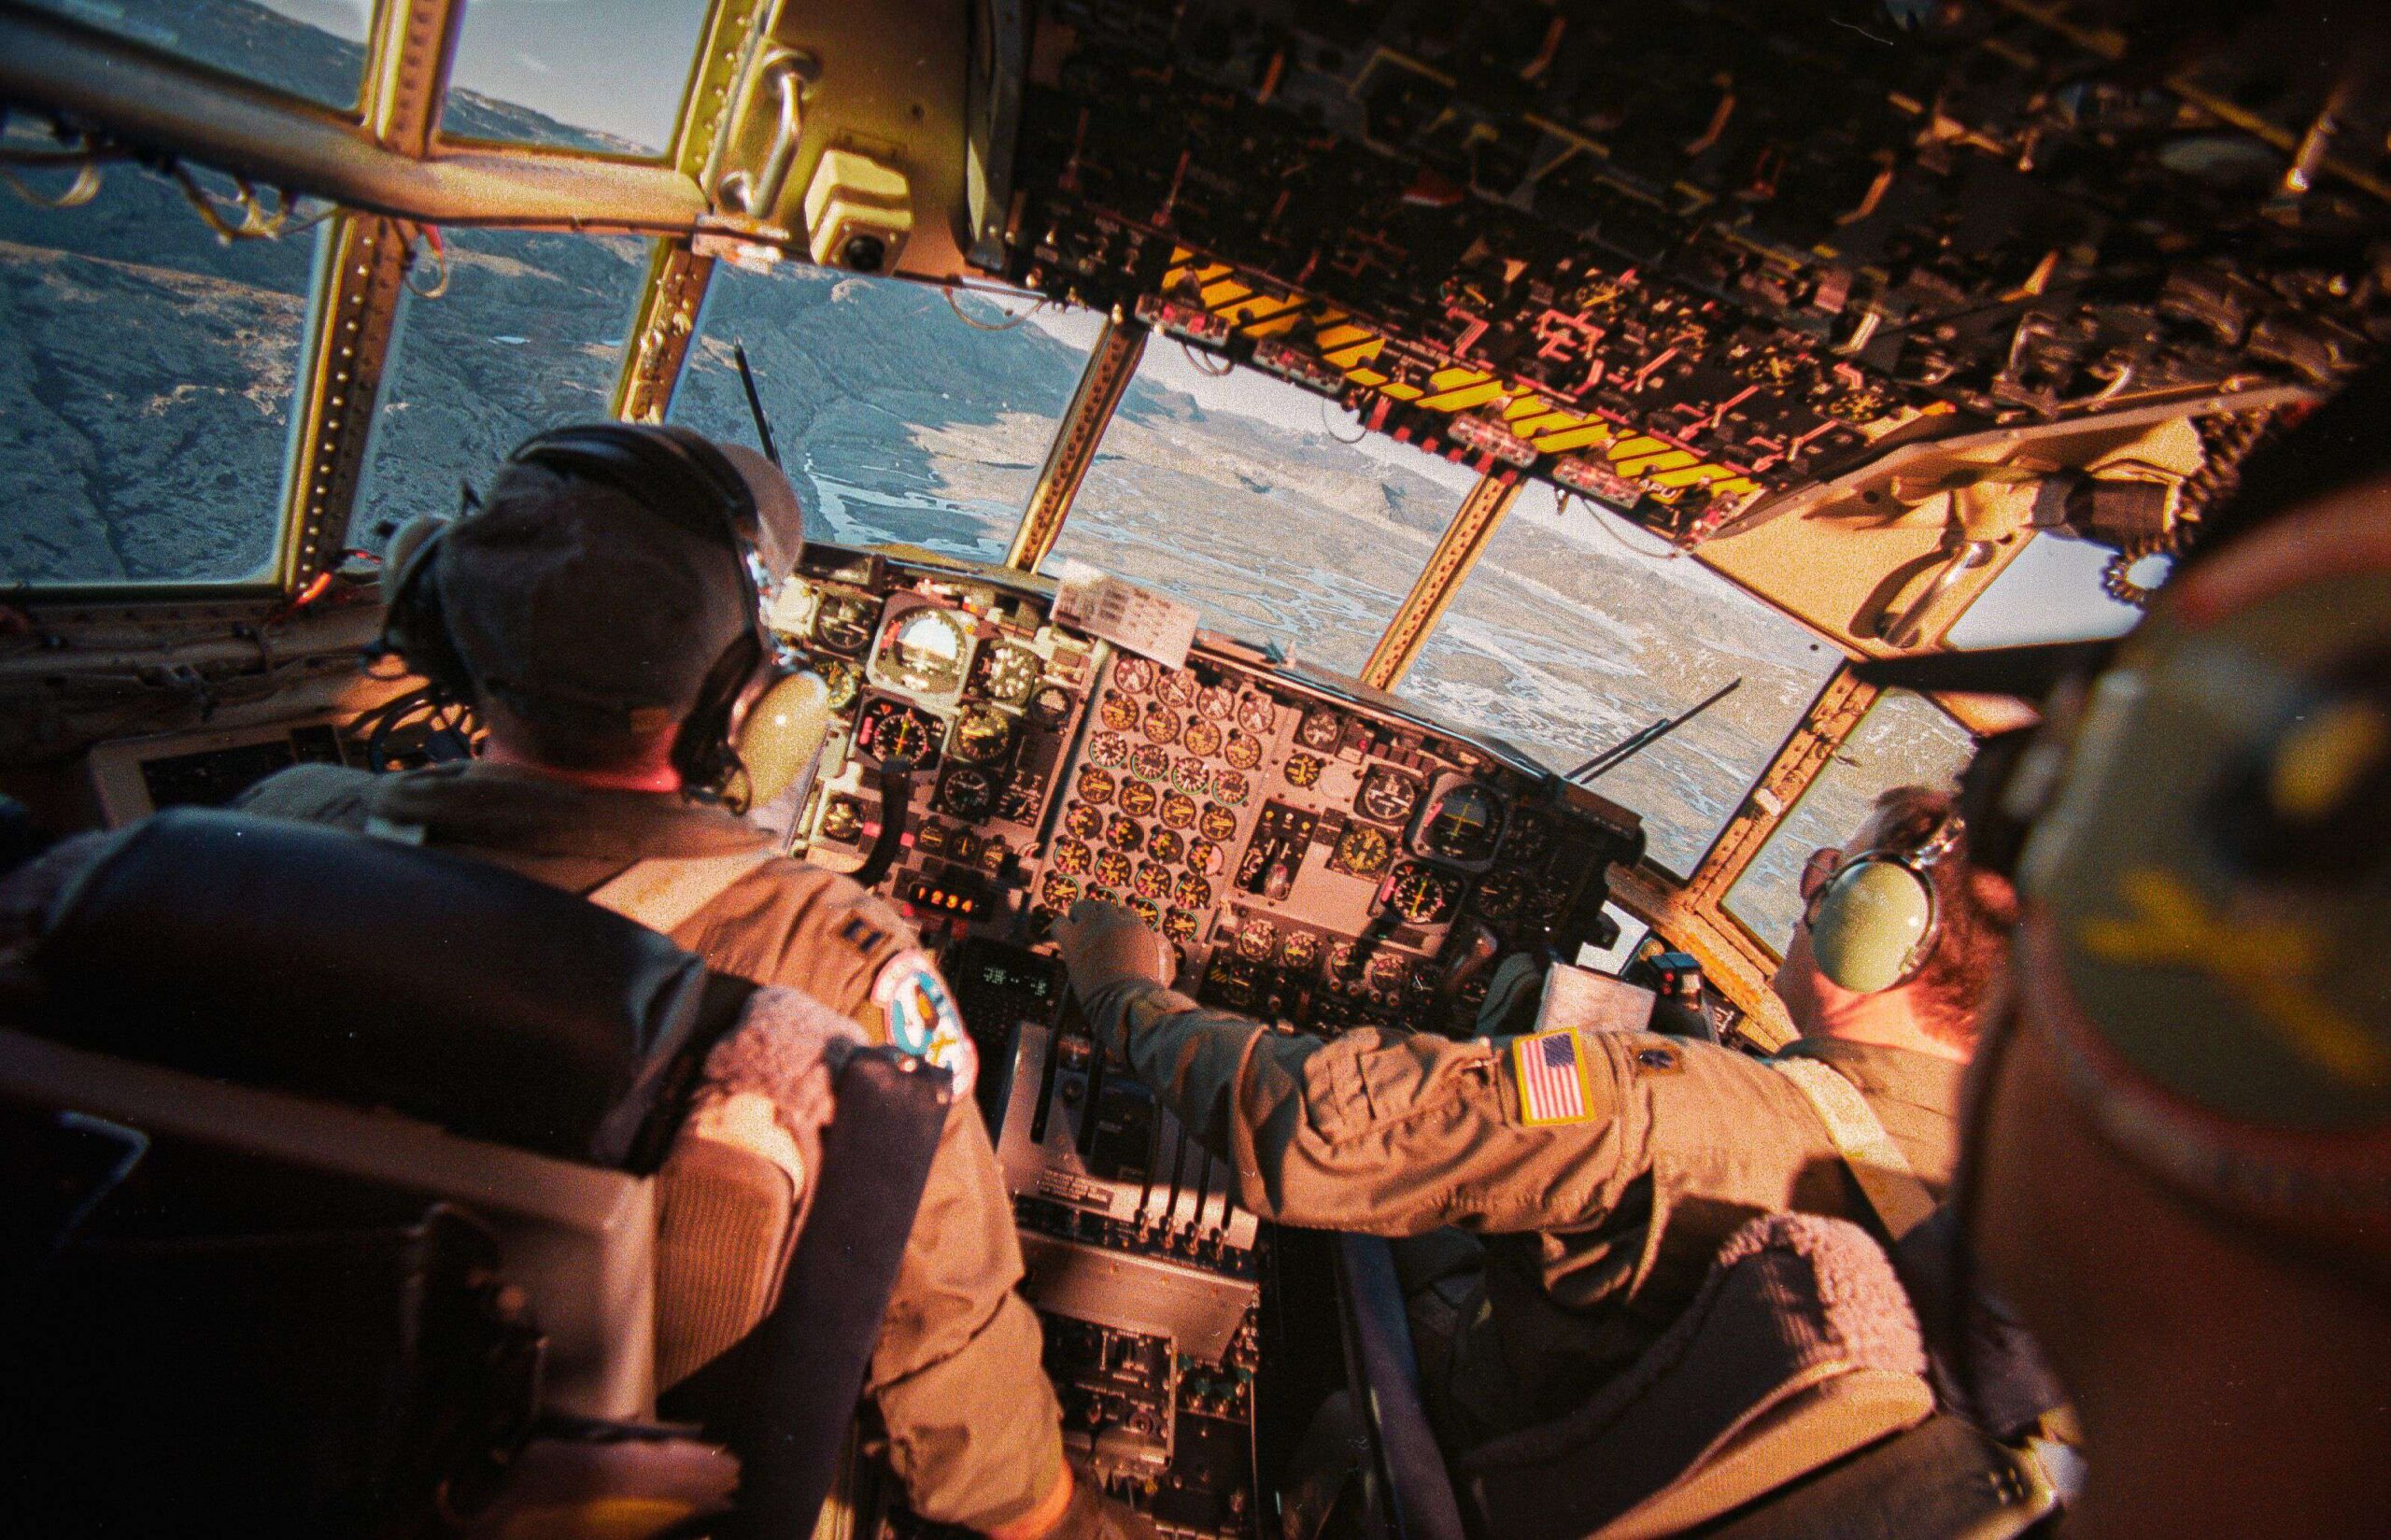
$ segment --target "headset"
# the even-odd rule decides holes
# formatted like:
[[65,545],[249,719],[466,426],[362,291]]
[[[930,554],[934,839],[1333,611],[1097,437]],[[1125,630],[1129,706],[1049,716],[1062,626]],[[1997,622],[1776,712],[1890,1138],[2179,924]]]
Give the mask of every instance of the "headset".
[[[754,495],[733,464],[704,436],[677,426],[601,422],[542,432],[518,446],[506,460],[611,486],[652,516],[728,550],[734,559],[749,625],[714,660],[675,737],[671,761],[686,785],[719,798],[739,811],[771,800],[809,767],[827,723],[827,692],[819,677],[784,663],[767,629],[747,548],[758,516]],[[411,520],[392,535],[386,558],[386,629],[368,657],[399,656],[426,679],[434,700],[471,703],[477,689],[442,612],[434,572],[446,534],[463,521],[460,516],[427,516]]]
[[1944,923],[1943,905],[1934,882],[1934,869],[1959,850],[1965,837],[1966,824],[1957,812],[1947,812],[1917,841],[1872,848],[1836,860],[1809,892],[1804,914],[1820,972],[1840,987],[1857,994],[1874,994],[1896,987],[1915,978],[1935,953]]

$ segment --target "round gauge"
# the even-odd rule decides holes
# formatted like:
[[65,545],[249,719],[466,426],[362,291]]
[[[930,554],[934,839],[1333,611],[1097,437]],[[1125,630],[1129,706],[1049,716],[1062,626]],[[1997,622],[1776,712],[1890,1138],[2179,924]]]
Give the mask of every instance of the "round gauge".
[[861,685],[861,672],[853,663],[835,657],[822,657],[813,660],[813,669],[825,683],[829,710],[842,712],[854,706]]
[[975,862],[982,851],[982,842],[977,835],[968,830],[956,830],[948,848],[949,856],[958,863],[969,864]]
[[1139,775],[1150,781],[1160,781],[1167,777],[1170,767],[1170,756],[1161,745],[1148,743],[1137,745],[1130,756],[1130,767]]
[[1199,911],[1209,908],[1212,900],[1211,883],[1192,872],[1180,877],[1174,889],[1173,901],[1181,911]]
[[1028,699],[1037,685],[1042,664],[1036,654],[1027,648],[1012,643],[1002,643],[983,650],[976,669],[978,688],[987,698],[1008,705],[1020,705]]
[[1181,720],[1178,713],[1167,706],[1157,701],[1149,704],[1144,713],[1141,728],[1147,740],[1153,744],[1167,745],[1176,742],[1181,730]]
[[819,825],[819,831],[824,837],[843,843],[854,843],[860,838],[863,823],[861,805],[854,797],[837,794],[828,799]]
[[1238,726],[1257,738],[1267,740],[1274,730],[1274,715],[1271,702],[1267,698],[1260,696],[1246,696],[1239,700],[1236,709],[1236,719]]
[[1388,883],[1386,902],[1404,919],[1415,925],[1433,924],[1442,919],[1452,906],[1459,885],[1449,876],[1424,865],[1408,863],[1397,868]]
[[1131,897],[1128,907],[1148,928],[1160,929],[1164,923],[1162,906],[1152,897],[1139,896]]
[[1181,669],[1161,672],[1157,682],[1156,692],[1161,699],[1181,709],[1196,707],[1202,688],[1192,671]]
[[1278,935],[1275,925],[1266,919],[1252,918],[1245,921],[1238,931],[1234,944],[1237,954],[1247,960],[1258,962],[1268,960],[1275,948]]
[[1143,844],[1143,829],[1132,817],[1116,815],[1106,824],[1105,840],[1115,849],[1123,851],[1135,851]]
[[856,731],[856,743],[867,755],[883,761],[902,757],[913,760],[916,769],[928,769],[936,763],[941,728],[936,717],[895,700],[884,699],[868,702],[861,712]]
[[1417,834],[1421,849],[1451,861],[1473,863],[1492,858],[1503,828],[1503,804],[1492,790],[1476,783],[1463,782],[1451,785],[1436,798]]
[[1011,749],[1016,730],[1014,719],[991,706],[974,704],[964,707],[957,714],[950,735],[949,753],[955,759],[970,764],[988,764],[1002,759]]
[[1124,812],[1134,818],[1145,818],[1153,815],[1156,809],[1160,795],[1154,786],[1146,782],[1131,780],[1123,783],[1118,795],[1118,804]]
[[1127,740],[1118,732],[1098,733],[1090,745],[1089,757],[1096,765],[1115,769],[1119,769],[1127,763],[1131,756],[1131,747]]
[[1157,672],[1156,666],[1148,659],[1133,656],[1123,655],[1118,657],[1113,669],[1113,680],[1118,688],[1129,694],[1142,694],[1153,688]]
[[1188,753],[1205,758],[1219,752],[1224,740],[1222,729],[1212,722],[1199,716],[1189,718],[1181,741]]
[[1325,971],[1331,980],[1349,980],[1359,972],[1357,943],[1351,940],[1340,939],[1329,944],[1325,955]]
[[1233,770],[1223,770],[1213,777],[1211,789],[1222,802],[1233,807],[1243,804],[1250,795],[1250,784],[1242,774]]
[[1052,870],[1076,876],[1084,875],[1092,869],[1093,854],[1089,846],[1080,841],[1068,839],[1057,842],[1050,866]]
[[1260,741],[1241,731],[1234,731],[1229,734],[1224,749],[1224,756],[1231,766],[1241,770],[1252,770],[1260,765],[1263,756],[1263,746]]
[[1551,847],[1553,836],[1552,823],[1548,816],[1533,810],[1524,808],[1516,811],[1513,816],[1508,844],[1505,852],[1507,859],[1521,864],[1532,863],[1544,855]]
[[1049,731],[1059,730],[1069,719],[1073,702],[1071,693],[1061,685],[1049,684],[1038,686],[1029,697],[1026,711],[1033,723]]
[[[1175,786],[1191,795],[1201,796],[1212,790],[1217,777],[1204,763],[1190,756],[1175,759],[1170,768],[1170,780]],[[1219,774],[1229,775],[1236,772],[1224,770]]]
[[1290,784],[1308,789],[1317,784],[1324,768],[1323,761],[1309,753],[1297,752],[1290,756],[1284,768],[1284,776]]
[[1045,876],[1040,887],[1040,900],[1058,913],[1067,914],[1082,894],[1082,884],[1078,878],[1051,870]]
[[1084,804],[1076,804],[1069,809],[1065,817],[1065,827],[1071,835],[1082,840],[1094,840],[1101,837],[1105,822],[1104,815],[1097,808]]
[[1168,828],[1155,830],[1150,837],[1148,843],[1149,853],[1155,861],[1166,863],[1176,863],[1184,855],[1186,842],[1181,835]]
[[1192,797],[1185,793],[1174,790],[1164,797],[1161,803],[1160,815],[1164,824],[1173,829],[1186,829],[1194,825],[1197,816],[1197,805]]
[[1343,731],[1343,720],[1337,713],[1324,708],[1316,709],[1306,715],[1297,730],[1297,739],[1304,747],[1324,754],[1334,754],[1340,741]]
[[1120,732],[1126,732],[1136,728],[1139,720],[1139,711],[1134,700],[1120,693],[1108,693],[1101,700],[1098,710],[1099,720],[1105,728]]
[[1084,897],[1092,902],[1109,905],[1117,904],[1121,898],[1117,891],[1104,886],[1091,884],[1085,891]]
[[1235,720],[1238,704],[1236,694],[1225,685],[1206,686],[1199,694],[1196,702],[1197,709],[1202,715],[1214,722],[1226,723]]
[[1401,988],[1410,975],[1410,963],[1403,954],[1387,952],[1374,956],[1368,965],[1366,974],[1369,985],[1373,990],[1390,994]]
[[861,653],[870,642],[880,606],[873,600],[843,595],[825,595],[816,610],[812,629],[813,642],[826,648],[851,656]]
[[1192,942],[1200,929],[1201,913],[1191,910],[1175,908],[1167,912],[1162,926],[1165,936],[1177,942]]
[[1200,817],[1199,830],[1205,839],[1218,844],[1225,844],[1234,839],[1238,826],[1238,815],[1232,811],[1215,804],[1206,805]]
[[1332,866],[1353,875],[1367,878],[1375,877],[1386,869],[1393,856],[1393,841],[1383,831],[1365,824],[1351,824],[1338,841],[1333,854]]
[[1087,766],[1081,770],[1075,785],[1076,794],[1084,802],[1102,803],[1111,799],[1118,783],[1113,773],[1100,767]]
[[1370,769],[1356,797],[1355,809],[1365,816],[1385,823],[1397,824],[1407,820],[1417,805],[1422,791],[1419,783],[1408,775],[1386,766],[1377,765]]
[[970,630],[966,622],[951,612],[929,607],[906,613],[886,629],[873,660],[875,675],[887,683],[909,691],[951,697],[961,691],[970,645]]
[[1281,944],[1280,955],[1283,966],[1295,970],[1309,970],[1319,959],[1322,950],[1320,938],[1314,932],[1290,931]]
[[1214,874],[1219,870],[1222,858],[1221,846],[1211,841],[1200,839],[1189,841],[1185,854],[1185,863],[1193,872],[1208,876]]
[[1117,887],[1127,883],[1132,874],[1132,864],[1128,855],[1116,849],[1107,849],[1096,854],[1093,869],[1094,881],[1106,885]]
[[1139,868],[1134,878],[1133,892],[1141,897],[1157,900],[1167,899],[1174,887],[1175,881],[1174,874],[1166,867],[1155,861],[1148,861]]
[[[994,805],[997,787],[992,777],[984,771],[969,766],[956,766],[949,770],[941,785],[939,805],[955,817],[968,821],[976,821],[985,816]],[[970,858],[957,853],[954,857],[959,861]]]
[[1474,890],[1475,906],[1481,915],[1498,922],[1507,921],[1516,914],[1524,895],[1524,882],[1515,869],[1505,868],[1491,871],[1479,880]]

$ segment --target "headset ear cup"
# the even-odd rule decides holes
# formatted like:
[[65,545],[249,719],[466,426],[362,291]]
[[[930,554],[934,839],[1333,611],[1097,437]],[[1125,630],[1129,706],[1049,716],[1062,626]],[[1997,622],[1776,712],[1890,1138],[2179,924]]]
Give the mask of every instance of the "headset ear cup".
[[780,674],[771,680],[746,709],[737,726],[732,750],[745,769],[751,805],[761,808],[772,802],[806,773],[820,753],[831,721],[828,685],[811,671]]
[[461,702],[473,699],[472,682],[449,635],[440,602],[435,571],[443,538],[455,520],[438,516],[420,516],[402,526],[391,537],[384,560],[385,624],[379,650],[396,654],[440,692]]
[[1856,994],[1874,994],[1901,983],[1915,971],[1916,954],[1933,925],[1933,896],[1926,879],[1894,861],[1874,860],[1858,862],[1832,875],[1812,906],[1809,923],[1812,949],[1822,975],[1840,987]]

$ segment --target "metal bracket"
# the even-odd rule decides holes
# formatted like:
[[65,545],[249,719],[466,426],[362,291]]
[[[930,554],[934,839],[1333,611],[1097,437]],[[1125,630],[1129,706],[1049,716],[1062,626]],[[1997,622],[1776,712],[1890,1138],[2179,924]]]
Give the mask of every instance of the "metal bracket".
[[1056,431],[1005,560],[1006,567],[1033,573],[1055,544],[1112,414],[1140,361],[1149,332],[1145,323],[1115,315],[1099,335],[1065,416]]

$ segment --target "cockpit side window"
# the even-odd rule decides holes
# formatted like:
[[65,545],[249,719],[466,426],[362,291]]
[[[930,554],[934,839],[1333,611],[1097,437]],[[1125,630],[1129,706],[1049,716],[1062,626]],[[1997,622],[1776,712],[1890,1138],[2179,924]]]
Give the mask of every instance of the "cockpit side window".
[[908,544],[977,560],[1002,562],[1050,444],[1082,374],[1095,327],[1094,318],[1046,311],[1016,326],[1024,304],[967,294],[954,300],[925,285],[846,276],[790,260],[761,275],[718,264],[672,403],[670,419],[731,441],[756,445],[757,431],[734,361],[734,348],[744,347],[784,464],[804,502],[809,538],[862,545]]
[[[10,491],[0,509],[0,585],[231,584],[271,581],[276,572],[287,453],[318,233],[219,243],[173,182],[127,164],[107,168],[96,197],[77,207],[49,210],[0,194],[0,480]],[[195,171],[200,195],[230,199],[230,184]],[[11,127],[10,145],[48,146],[29,126]],[[64,190],[63,176],[26,174],[45,194]]]
[[1165,335],[1151,338],[1045,569],[1051,575],[1068,559],[1082,562],[1198,606],[1205,626],[1249,641],[1275,643],[1294,657],[1344,674],[1358,674],[1476,478],[1467,471],[1381,435],[1369,434],[1310,391],[1247,368],[1218,375]]
[[1661,719],[1683,713],[1736,678],[1743,684],[1695,718],[1590,784],[1644,814],[1649,859],[1672,872],[1689,875],[1843,658],[1839,651],[1699,563],[1649,553],[1650,536],[1623,532],[1623,520],[1576,502],[1559,508],[1549,492],[1530,487],[1506,516],[1402,687],[1408,696],[1519,745],[1564,772]]
[[373,0],[29,0],[35,7],[253,81],[260,85],[347,113],[360,105]]
[[481,487],[504,454],[535,431],[607,417],[652,247],[644,239],[519,232],[453,230],[446,233],[443,256],[419,255],[400,316],[349,540],[352,545],[379,550],[389,529],[417,514],[455,512],[460,479]]
[[559,148],[621,157],[658,158],[671,148],[699,41],[712,6],[707,0],[467,0],[459,32],[440,127],[443,137]]
[[1880,792],[1911,784],[1950,790],[1973,750],[1970,733],[1926,697],[1895,688],[1883,694],[1810,784],[1724,898],[1724,908],[1771,951],[1781,955],[1803,910],[1799,881],[1806,859],[1821,847],[1840,847],[1859,829]]

